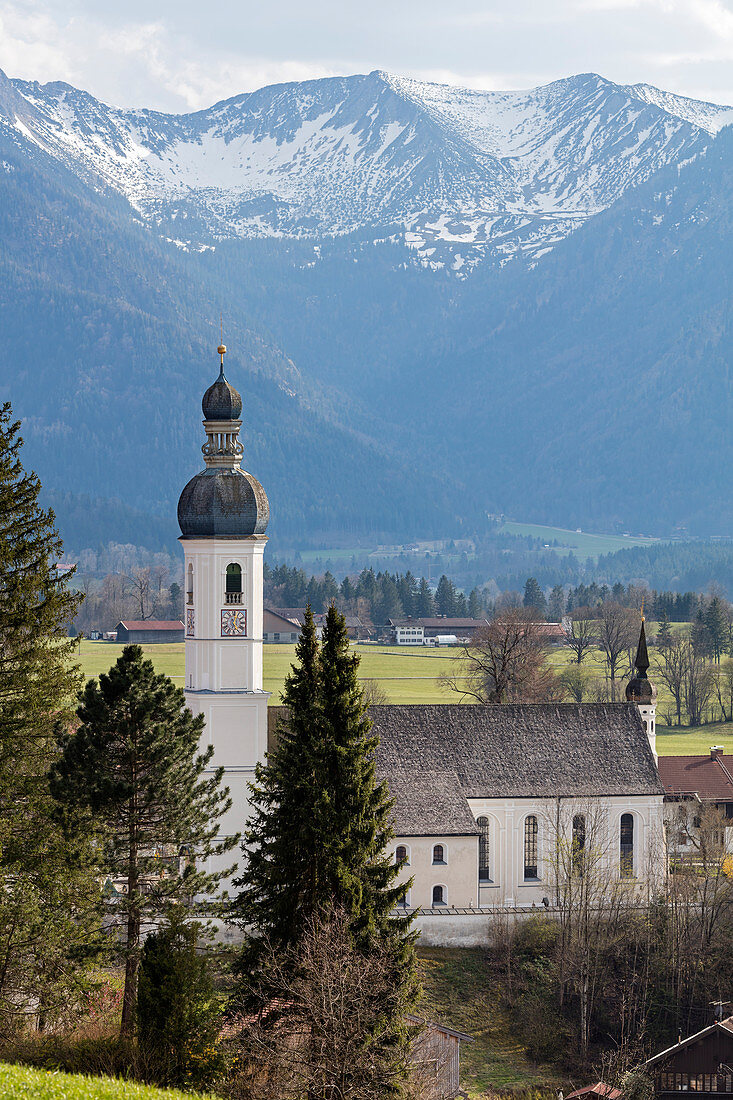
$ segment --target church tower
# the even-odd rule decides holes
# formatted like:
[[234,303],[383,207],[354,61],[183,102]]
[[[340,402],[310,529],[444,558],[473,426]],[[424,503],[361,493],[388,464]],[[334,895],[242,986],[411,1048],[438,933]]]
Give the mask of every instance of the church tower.
[[[263,562],[269,507],[265,491],[254,477],[240,468],[243,449],[239,436],[242,399],[224,376],[224,344],[217,349],[221,359],[219,378],[205,392],[202,403],[206,441],[202,448],[206,467],[185,486],[178,502],[178,517],[185,560],[185,689],[187,704],[193,713],[206,716],[201,747],[215,746],[211,765],[225,767],[224,784],[230,788],[232,808],[221,822],[221,832],[230,835],[240,832],[247,818],[248,784],[253,778],[255,764],[264,759],[267,745],[267,694],[263,689]],[[221,861],[229,866],[235,855],[230,852]]]
[[642,613],[640,634],[635,661],[635,674],[626,687],[626,700],[637,704],[655,759],[657,759],[656,744],[656,711],[657,689],[648,679],[647,672],[650,665],[645,634],[645,621]]

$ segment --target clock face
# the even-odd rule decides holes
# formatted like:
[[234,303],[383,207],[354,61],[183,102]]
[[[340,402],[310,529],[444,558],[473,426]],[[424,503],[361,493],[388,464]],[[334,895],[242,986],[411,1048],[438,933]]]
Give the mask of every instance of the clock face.
[[186,636],[193,637],[195,633],[195,613],[194,609],[187,609],[186,616]]
[[222,609],[221,614],[221,637],[242,637],[246,636],[247,621],[247,615],[246,610],[238,609]]

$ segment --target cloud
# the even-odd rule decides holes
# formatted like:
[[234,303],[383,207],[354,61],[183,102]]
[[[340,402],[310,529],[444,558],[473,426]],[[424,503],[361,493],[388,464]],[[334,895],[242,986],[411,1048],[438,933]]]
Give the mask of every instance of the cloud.
[[225,98],[269,84],[383,69],[435,82],[491,90],[527,88],[578,72],[596,71],[620,83],[659,82],[677,92],[726,102],[733,94],[723,63],[733,57],[733,14],[726,0],[512,0],[453,0],[449,10],[444,0],[374,0],[353,10],[332,0],[311,0],[307,8],[293,0],[270,0],[267,6],[239,0],[207,0],[205,12],[195,0],[126,0],[125,5],[100,4],[98,0],[0,0],[0,67],[11,75],[44,81],[65,80],[110,103],[172,111],[194,111]]
[[196,110],[243,91],[250,91],[268,84],[338,75],[334,68],[318,63],[230,55],[220,52],[209,54],[176,37],[161,20],[106,25],[98,20],[55,17],[35,4],[0,2],[0,67],[12,76],[45,81],[60,80],[83,87],[105,101],[126,106],[154,107],[165,110]]

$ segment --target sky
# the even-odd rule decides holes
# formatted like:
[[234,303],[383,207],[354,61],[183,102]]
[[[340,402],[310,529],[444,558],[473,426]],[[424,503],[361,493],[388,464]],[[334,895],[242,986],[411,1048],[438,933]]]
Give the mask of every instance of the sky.
[[178,112],[196,110],[219,100],[272,83],[365,72],[378,68],[420,79],[486,89],[525,89],[576,73],[593,71],[619,83],[645,82],[692,97],[733,105],[733,0],[361,0],[123,0],[0,0],[0,68],[9,76],[42,81],[64,80],[112,104]]

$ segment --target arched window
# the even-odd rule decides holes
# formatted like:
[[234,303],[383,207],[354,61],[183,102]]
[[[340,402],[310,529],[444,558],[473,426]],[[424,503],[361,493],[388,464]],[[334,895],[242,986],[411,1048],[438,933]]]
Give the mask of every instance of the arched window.
[[409,888],[405,886],[397,903],[400,908],[408,908],[410,905],[410,893]]
[[536,815],[530,815],[525,819],[524,832],[524,879],[532,879],[538,877],[538,823]]
[[573,817],[572,828],[572,843],[571,858],[573,871],[582,877],[586,842],[586,822],[584,814],[577,814]]
[[477,825],[479,829],[479,881],[490,881],[490,825],[488,817],[482,816],[477,819]]
[[446,904],[446,891],[444,886],[440,885],[435,885],[432,889],[432,906],[434,907]]
[[398,845],[395,852],[395,862],[398,866],[402,864],[409,865],[408,851],[406,846],[402,845]]
[[225,587],[226,603],[241,603],[242,583],[242,572],[241,565],[237,563],[229,563],[226,568],[226,576]]
[[621,815],[620,824],[620,871],[621,877],[633,877],[634,871],[634,822],[633,815],[629,813],[625,813]]
[[433,847],[433,864],[444,864],[446,861],[444,857],[444,848],[442,844],[438,844]]
[[194,577],[193,564],[189,562],[187,573],[187,581],[186,585],[187,597],[187,603],[192,606],[193,602],[193,585]]

